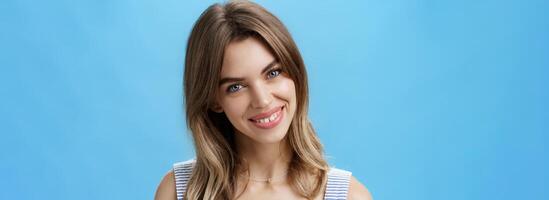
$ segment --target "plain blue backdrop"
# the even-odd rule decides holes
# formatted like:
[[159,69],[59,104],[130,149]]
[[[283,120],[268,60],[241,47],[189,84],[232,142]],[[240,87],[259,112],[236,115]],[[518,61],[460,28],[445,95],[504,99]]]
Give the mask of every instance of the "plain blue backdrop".
[[[364,1],[258,1],[286,24],[300,48],[309,72],[311,97],[310,116],[323,143],[331,164],[350,171],[370,189],[375,199],[384,200],[415,199],[549,199],[549,158],[547,149],[549,128],[549,1],[464,0],[456,1],[408,0],[368,0]],[[3,0],[0,4],[0,133],[0,199],[152,199],[158,183],[174,162],[193,158],[193,150],[184,119],[182,101],[182,77],[185,46],[191,27],[200,14],[212,1],[161,0],[157,1],[87,1],[57,0],[53,1]]]

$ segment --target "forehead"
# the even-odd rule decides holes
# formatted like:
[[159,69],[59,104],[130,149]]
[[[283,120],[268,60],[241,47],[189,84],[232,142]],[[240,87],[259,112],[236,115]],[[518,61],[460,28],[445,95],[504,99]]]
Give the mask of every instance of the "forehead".
[[244,76],[249,73],[255,73],[262,70],[266,66],[274,60],[275,58],[266,46],[262,42],[252,36],[243,40],[234,41],[229,44],[225,49],[221,73],[221,77],[240,77]]

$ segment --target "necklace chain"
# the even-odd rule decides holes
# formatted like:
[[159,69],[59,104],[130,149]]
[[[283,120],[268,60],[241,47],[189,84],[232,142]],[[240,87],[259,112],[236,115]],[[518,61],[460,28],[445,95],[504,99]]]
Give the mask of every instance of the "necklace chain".
[[242,176],[252,181],[259,182],[264,182],[271,183],[279,179],[280,178],[286,177],[286,176],[288,172],[287,171],[283,174],[278,176],[265,178],[259,178],[251,176],[245,175]]

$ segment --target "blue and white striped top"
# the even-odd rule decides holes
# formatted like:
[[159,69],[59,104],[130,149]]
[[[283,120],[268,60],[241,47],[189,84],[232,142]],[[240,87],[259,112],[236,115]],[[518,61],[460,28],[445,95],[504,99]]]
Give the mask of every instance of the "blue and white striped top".
[[[332,167],[328,173],[328,178],[325,192],[324,196],[324,200],[343,200],[347,199],[347,195],[351,176],[351,172],[335,168]],[[194,159],[186,161],[173,164],[173,169],[175,178],[176,192],[177,196],[177,200],[183,200],[183,196],[187,188],[187,183],[190,178],[192,171],[196,161]]]

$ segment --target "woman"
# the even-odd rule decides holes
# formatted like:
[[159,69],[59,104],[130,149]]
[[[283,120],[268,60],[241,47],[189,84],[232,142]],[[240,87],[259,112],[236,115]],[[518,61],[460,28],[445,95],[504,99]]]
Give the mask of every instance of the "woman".
[[324,158],[322,146],[308,119],[308,94],[307,77],[304,64],[299,52],[288,31],[278,19],[262,7],[254,3],[245,1],[232,1],[225,4],[214,4],[204,11],[194,26],[188,41],[186,56],[184,82],[187,123],[192,132],[196,153],[196,159],[175,164],[174,169],[167,174],[159,185],[155,200],[171,199],[328,199],[372,199],[367,189],[346,171],[329,167]]

